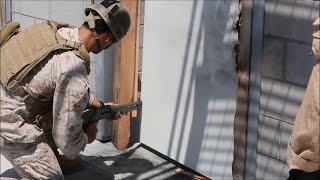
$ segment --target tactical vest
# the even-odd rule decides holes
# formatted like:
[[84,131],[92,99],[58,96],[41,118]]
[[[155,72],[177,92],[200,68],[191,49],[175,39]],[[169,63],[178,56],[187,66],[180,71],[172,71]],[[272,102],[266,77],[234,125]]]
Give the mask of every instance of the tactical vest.
[[[48,22],[32,25],[21,31],[19,31],[19,23],[11,22],[1,29],[1,36],[0,40],[1,50],[0,62],[1,74],[1,83],[8,87],[9,89],[13,90],[16,94],[25,99],[26,104],[34,106],[41,106],[42,103],[32,97],[21,87],[21,83],[26,76],[30,73],[33,68],[45,59],[45,58],[58,50],[72,51],[83,60],[88,74],[90,71],[90,57],[84,45],[79,43],[65,39],[56,31],[62,27],[70,27],[66,24],[61,24],[52,22]],[[40,112],[36,112],[36,114],[41,114]]]

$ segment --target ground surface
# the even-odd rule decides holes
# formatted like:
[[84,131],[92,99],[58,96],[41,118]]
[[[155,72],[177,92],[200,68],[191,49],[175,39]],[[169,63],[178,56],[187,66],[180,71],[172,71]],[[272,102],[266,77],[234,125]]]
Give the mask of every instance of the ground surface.
[[[177,166],[160,157],[149,151],[140,144],[136,144],[125,150],[117,150],[112,143],[101,143],[96,141],[87,146],[85,150],[81,153],[81,157],[85,162],[85,167],[80,171],[64,176],[68,180],[78,180],[85,179],[98,180],[121,179],[125,180],[134,179],[175,179],[180,180],[190,179],[190,177],[176,173]],[[1,177],[10,177],[19,179],[20,177],[10,163],[1,155]]]

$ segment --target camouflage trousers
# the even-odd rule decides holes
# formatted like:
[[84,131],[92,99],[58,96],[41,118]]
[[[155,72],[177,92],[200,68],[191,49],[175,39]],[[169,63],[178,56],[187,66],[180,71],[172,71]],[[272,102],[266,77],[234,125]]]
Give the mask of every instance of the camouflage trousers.
[[45,136],[47,131],[44,129],[32,124],[25,123],[26,115],[26,111],[23,103],[20,102],[17,97],[7,92],[6,91],[1,84],[0,89],[0,111],[1,109],[0,118],[0,152],[14,167],[23,179],[64,179],[62,172],[57,159],[53,151],[48,144]]
[[33,143],[32,144],[12,143],[5,143],[1,148],[1,154],[12,164],[19,174],[23,179],[64,179],[62,172],[57,159],[51,148],[49,147],[47,143],[42,142],[37,144]]
[[[82,160],[79,156],[72,160],[68,159],[64,156],[59,154],[58,149],[54,141],[52,134],[52,116],[49,112],[40,118],[40,126],[43,132],[44,137],[42,142],[38,144],[34,143],[24,144],[19,145],[15,143],[14,147],[6,149],[4,147],[2,154],[11,162],[22,178],[27,179],[64,179],[63,174],[68,174],[78,170],[82,169],[84,165]],[[18,165],[14,159],[18,159],[25,158],[18,154],[33,154],[29,159],[33,159],[37,161],[28,162],[30,163],[26,167],[25,163],[18,163]],[[12,153],[14,150],[12,149],[18,149],[20,153]],[[38,171],[28,170],[31,168],[35,169]],[[11,156],[15,154],[15,157]],[[41,166],[43,168],[37,168]],[[13,144],[12,142],[8,144]],[[10,153],[5,153],[9,151]]]

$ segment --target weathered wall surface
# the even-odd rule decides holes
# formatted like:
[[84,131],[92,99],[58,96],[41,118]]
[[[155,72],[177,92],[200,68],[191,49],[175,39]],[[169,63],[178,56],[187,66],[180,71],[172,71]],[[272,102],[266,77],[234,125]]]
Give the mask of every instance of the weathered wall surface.
[[286,163],[287,156],[286,151],[287,146],[292,130],[295,117],[299,109],[310,74],[315,61],[311,55],[311,47],[313,27],[312,24],[319,15],[319,1],[305,0],[292,1],[290,0],[266,0],[265,13],[264,45],[262,73],[261,96],[260,102],[261,108],[261,112],[259,129],[258,150],[256,179],[287,179],[289,170]]
[[232,179],[231,165],[233,158],[233,121],[235,113],[235,106],[237,86],[237,80],[235,58],[233,50],[234,45],[237,40],[237,32],[233,28],[238,17],[238,0],[228,1],[206,1],[191,0],[187,1],[146,1],[145,5],[142,77],[142,94],[143,108],[141,134],[141,142],[196,170],[213,179]]

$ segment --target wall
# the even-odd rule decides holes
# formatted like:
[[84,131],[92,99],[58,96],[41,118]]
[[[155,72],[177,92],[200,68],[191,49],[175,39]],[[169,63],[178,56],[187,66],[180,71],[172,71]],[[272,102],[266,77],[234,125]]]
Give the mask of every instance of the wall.
[[142,73],[142,88],[141,97],[143,102],[141,136],[141,142],[207,176],[216,179],[232,179],[231,167],[233,156],[233,121],[235,113],[235,106],[237,86],[237,79],[235,59],[233,48],[237,40],[237,32],[233,29],[238,18],[238,0],[228,1],[206,1],[191,0],[187,1],[145,1]]
[[259,129],[256,179],[287,179],[289,170],[286,163],[286,149],[292,130],[295,117],[299,109],[310,74],[315,61],[311,55],[311,47],[313,27],[312,24],[319,15],[319,1],[305,0],[266,0],[265,11],[264,43],[262,73],[261,93],[260,105],[261,105]]

